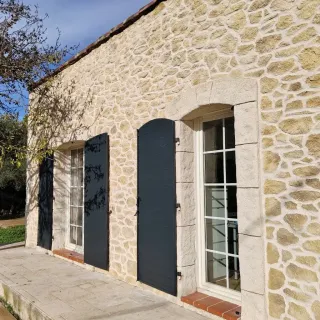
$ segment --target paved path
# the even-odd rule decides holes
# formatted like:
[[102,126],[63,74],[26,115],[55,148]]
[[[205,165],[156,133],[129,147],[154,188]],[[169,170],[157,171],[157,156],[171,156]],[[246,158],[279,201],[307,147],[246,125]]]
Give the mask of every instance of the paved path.
[[0,220],[0,228],[5,228],[14,226],[25,225],[25,219],[24,217],[22,218],[6,220]]
[[[5,250],[13,248],[22,247],[26,246],[25,245],[25,242],[24,241],[22,242],[18,242],[10,244],[0,244],[0,250]],[[0,319],[1,320],[1,317]]]
[[0,319],[3,320],[15,320],[15,318],[3,307],[1,303],[0,304]]
[[[61,259],[47,255],[34,249],[17,248],[8,250],[0,251],[0,284],[3,284],[5,289],[3,295],[13,295],[19,296],[19,305],[29,305],[29,315],[31,308],[35,312],[49,316],[40,318],[33,316],[26,316],[22,320],[37,319],[72,320],[101,320],[105,319],[122,320],[205,320],[206,318],[157,296],[150,292],[127,284],[104,274],[89,271]],[[12,298],[12,304],[15,303],[16,298]]]

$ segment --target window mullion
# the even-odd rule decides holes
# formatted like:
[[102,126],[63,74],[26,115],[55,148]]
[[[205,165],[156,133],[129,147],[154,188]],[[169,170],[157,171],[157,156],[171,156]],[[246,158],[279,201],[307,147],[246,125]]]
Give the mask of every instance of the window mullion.
[[224,191],[225,213],[225,241],[226,261],[226,286],[229,290],[229,268],[228,249],[228,234],[227,207],[227,203],[226,184],[226,169],[227,171],[226,164],[226,143],[225,124],[225,119],[223,119],[223,164],[224,184]]

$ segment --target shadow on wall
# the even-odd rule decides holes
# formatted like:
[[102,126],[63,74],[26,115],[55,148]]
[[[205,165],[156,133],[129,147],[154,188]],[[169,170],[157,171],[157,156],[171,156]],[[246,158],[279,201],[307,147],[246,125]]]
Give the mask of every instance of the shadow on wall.
[[107,134],[103,134],[93,138],[86,142],[84,151],[85,153],[85,196],[84,213],[86,217],[89,217],[92,212],[97,212],[101,210],[106,208],[107,202],[107,188],[109,167],[108,136]]
[[[28,116],[28,134],[27,187],[26,220],[28,224],[32,212],[38,212],[39,182],[39,168],[42,163],[57,152],[62,144],[67,144],[77,140],[82,140],[83,136],[87,136],[101,115],[102,107],[99,110],[92,107],[94,98],[90,89],[86,92],[80,92],[76,90],[76,82],[70,81],[67,86],[65,82],[60,74],[35,89],[30,95],[30,108]],[[68,169],[66,157],[60,157],[58,166],[64,170]],[[67,190],[68,181],[62,180],[57,182],[61,189]],[[36,221],[31,221],[32,228],[37,228]],[[31,217],[35,220],[36,214]],[[58,165],[55,162],[54,166]]]

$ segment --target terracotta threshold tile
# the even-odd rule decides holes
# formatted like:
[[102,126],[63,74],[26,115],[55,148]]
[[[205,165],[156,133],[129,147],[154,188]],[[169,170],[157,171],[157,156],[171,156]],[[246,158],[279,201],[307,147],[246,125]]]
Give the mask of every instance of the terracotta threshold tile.
[[61,256],[67,259],[80,263],[84,263],[84,259],[83,255],[79,254],[80,253],[75,252],[65,249],[57,249],[59,250],[54,250],[53,253],[57,255]]
[[235,309],[240,306],[231,303],[229,302],[224,301],[224,302],[219,303],[213,306],[208,308],[208,312],[212,313],[213,314],[218,316],[223,317],[223,315],[234,309]]
[[234,309],[223,314],[223,318],[227,320],[237,320],[241,318],[241,307],[238,307]]
[[181,300],[183,302],[187,303],[191,305],[194,305],[195,302],[201,299],[203,299],[209,297],[208,295],[202,293],[196,292],[187,296],[182,297]]
[[209,295],[209,297],[199,300],[195,302],[194,301],[194,306],[205,311],[207,311],[209,307],[216,305],[219,303],[223,302],[222,300],[217,298],[211,297]]

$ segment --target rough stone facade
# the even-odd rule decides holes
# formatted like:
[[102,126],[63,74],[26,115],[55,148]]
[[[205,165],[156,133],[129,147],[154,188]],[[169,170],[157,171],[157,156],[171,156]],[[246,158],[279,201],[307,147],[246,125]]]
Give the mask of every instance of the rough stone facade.
[[[107,131],[110,137],[110,243],[110,272],[131,283],[136,281],[137,259],[136,202],[137,134],[136,130],[151,119],[166,117],[168,108],[181,94],[186,87],[204,84],[221,75],[233,78],[246,78],[255,79],[259,86],[258,100],[260,133],[259,138],[261,161],[260,181],[262,189],[265,259],[265,288],[268,319],[320,319],[320,214],[320,182],[319,178],[320,146],[320,0],[258,0],[250,1],[228,0],[169,0],[161,3],[157,8],[61,73],[65,86],[75,80],[75,97],[85,97],[89,92],[93,98],[91,107],[86,109],[84,118],[88,128],[77,134],[73,139],[80,141]],[[37,189],[35,169],[31,164],[28,171],[28,229],[27,244],[35,247],[37,236],[37,204],[33,194]],[[63,202],[55,205],[54,216],[58,212],[64,218],[65,208]],[[56,146],[68,142],[66,133],[61,131],[61,140]],[[64,189],[61,184],[55,191],[55,199]],[[56,233],[61,231],[63,223],[55,222]],[[76,105],[80,109],[84,107],[84,98]],[[61,150],[61,162],[67,152]],[[56,168],[62,174],[66,166]]]

